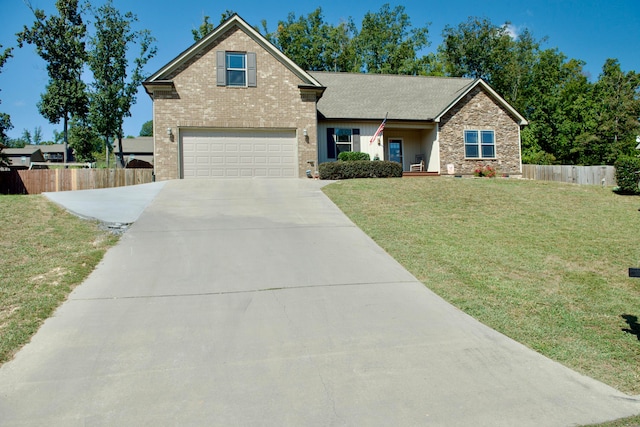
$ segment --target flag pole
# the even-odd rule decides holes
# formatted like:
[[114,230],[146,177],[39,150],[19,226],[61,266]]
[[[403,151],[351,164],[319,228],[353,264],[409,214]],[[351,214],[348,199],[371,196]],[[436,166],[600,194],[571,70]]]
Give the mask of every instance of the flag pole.
[[384,119],[378,128],[373,136],[370,140],[370,144],[374,142],[373,141],[377,139],[379,135],[383,132],[387,119],[388,115],[388,112],[387,112]]

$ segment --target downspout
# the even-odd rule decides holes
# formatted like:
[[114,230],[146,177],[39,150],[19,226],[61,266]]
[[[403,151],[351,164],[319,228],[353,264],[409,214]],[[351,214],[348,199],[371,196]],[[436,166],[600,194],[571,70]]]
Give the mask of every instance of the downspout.
[[[437,173],[442,176],[441,160],[440,155],[440,137],[439,120],[437,120],[436,123],[436,137],[433,143],[436,149],[435,151],[438,168]],[[434,147],[432,145],[432,152]]]

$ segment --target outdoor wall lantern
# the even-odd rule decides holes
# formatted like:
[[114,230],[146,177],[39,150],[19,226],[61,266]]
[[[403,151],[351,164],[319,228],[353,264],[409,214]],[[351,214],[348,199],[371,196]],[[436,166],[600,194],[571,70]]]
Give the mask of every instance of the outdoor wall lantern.
[[170,128],[167,128],[167,134],[168,136],[172,136],[172,128],[168,127]]

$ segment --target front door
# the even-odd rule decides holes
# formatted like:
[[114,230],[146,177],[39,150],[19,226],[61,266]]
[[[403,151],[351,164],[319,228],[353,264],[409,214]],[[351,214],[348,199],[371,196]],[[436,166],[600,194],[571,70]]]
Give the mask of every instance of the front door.
[[389,160],[392,161],[397,162],[403,165],[403,160],[402,139],[389,139],[388,143],[389,147]]

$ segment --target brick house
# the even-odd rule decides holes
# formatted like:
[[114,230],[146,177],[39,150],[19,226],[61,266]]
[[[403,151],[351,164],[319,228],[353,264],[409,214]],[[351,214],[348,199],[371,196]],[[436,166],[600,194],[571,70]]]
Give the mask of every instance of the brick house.
[[[527,121],[488,85],[480,79],[314,72],[304,71],[237,15],[234,15],[155,73],[143,83],[154,104],[154,166],[157,179],[225,177],[303,177],[319,163],[335,160],[341,151],[367,151],[372,158],[399,161],[407,172],[412,164],[424,162],[423,171],[442,174],[471,174],[478,164],[492,164],[500,173],[521,175],[520,130]],[[386,116],[384,130],[376,138],[372,138]]]

